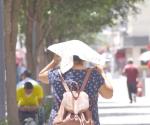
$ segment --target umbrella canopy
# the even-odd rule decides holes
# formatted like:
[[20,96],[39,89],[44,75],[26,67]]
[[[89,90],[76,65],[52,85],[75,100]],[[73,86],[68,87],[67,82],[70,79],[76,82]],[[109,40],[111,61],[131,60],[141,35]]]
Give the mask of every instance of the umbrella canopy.
[[60,68],[63,73],[70,69],[73,65],[73,56],[75,55],[80,57],[78,58],[82,58],[81,59],[91,63],[102,65],[104,65],[105,61],[105,60],[100,54],[83,42],[78,40],[72,40],[68,41],[60,43],[54,44],[48,47],[48,51],[49,50],[56,54],[60,56],[62,60],[61,60],[60,64]]
[[143,53],[140,55],[140,61],[142,61],[146,62],[150,60],[150,51],[147,51]]

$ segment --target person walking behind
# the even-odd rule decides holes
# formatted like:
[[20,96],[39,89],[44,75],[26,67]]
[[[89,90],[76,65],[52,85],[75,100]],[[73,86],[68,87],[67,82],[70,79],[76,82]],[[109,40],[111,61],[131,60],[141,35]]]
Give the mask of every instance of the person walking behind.
[[137,81],[139,74],[138,68],[134,63],[132,58],[128,59],[128,61],[123,70],[123,75],[125,75],[127,79],[127,84],[128,92],[130,103],[134,102],[132,101],[136,102],[136,98],[137,88]]
[[34,85],[39,84],[39,82],[35,80],[31,77],[31,72],[29,70],[25,69],[20,73],[20,81],[18,82],[16,87],[19,88],[19,87],[23,87],[26,82],[30,82]]

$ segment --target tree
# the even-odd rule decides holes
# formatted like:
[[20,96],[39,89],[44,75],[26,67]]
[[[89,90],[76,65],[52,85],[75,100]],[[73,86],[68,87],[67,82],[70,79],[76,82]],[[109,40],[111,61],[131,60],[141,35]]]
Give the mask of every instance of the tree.
[[4,58],[4,39],[3,34],[4,36],[3,25],[3,0],[1,0],[0,3],[0,58],[1,56],[0,61],[0,65],[1,63],[0,68],[0,101],[1,99],[0,104],[0,110],[1,108],[0,113],[0,124],[2,120],[5,120],[5,111],[6,113],[5,106],[5,66],[4,61],[5,63]]
[[[20,25],[22,22],[22,21],[24,22],[22,26],[21,24],[22,29],[25,29],[21,31],[24,32],[26,37],[26,41],[25,43],[27,50],[27,57],[28,63],[27,61],[28,70],[29,68],[32,72],[35,79],[36,78],[36,74],[37,70],[36,68],[38,63],[37,56],[38,58],[39,52],[41,55],[41,51],[40,53],[39,51],[39,47],[40,49],[42,45],[43,47],[43,41],[42,43],[44,36],[45,30],[44,25],[45,25],[43,13],[45,9],[48,4],[47,3],[48,0],[43,1],[31,0],[25,0],[27,1],[22,1],[22,7],[21,14],[25,14],[24,15],[23,19],[20,20]],[[21,16],[20,16],[21,18],[23,17]],[[44,55],[44,50],[43,53]]]
[[[144,0],[104,0],[50,0],[38,1],[34,0],[27,0],[22,4],[26,6],[24,10],[25,11],[26,21],[26,40],[27,54],[28,66],[32,71],[32,72],[36,73],[36,69],[35,67],[37,63],[38,50],[40,47],[40,45],[44,45],[43,42],[48,39],[48,43],[46,44],[51,44],[54,42],[59,42],[64,41],[68,39],[80,39],[80,37],[82,41],[82,36],[85,34],[93,33],[99,32],[104,26],[108,25],[112,26],[120,21],[127,19],[128,12],[131,11],[136,13],[138,9],[136,7],[135,3],[139,2]],[[36,54],[34,49],[36,49]]]
[[[47,64],[47,60],[46,59],[47,53],[45,53],[44,49],[43,49],[45,45],[44,39],[46,31],[47,30],[48,30],[46,21],[47,22],[49,23],[49,21],[45,20],[44,16],[45,12],[45,8],[50,4],[47,4],[48,0],[43,1],[31,0],[27,0],[25,1],[21,1],[22,8],[20,10],[19,22],[20,22],[19,24],[21,28],[20,29],[20,33],[21,33],[25,34],[26,38],[25,43],[27,50],[27,67],[32,73],[34,78],[36,79],[36,75],[43,66]],[[49,91],[46,86],[43,85],[46,96],[47,95]]]
[[18,17],[17,11],[19,7],[19,0],[5,0],[5,35],[5,53],[6,71],[6,86],[7,104],[7,111],[8,115],[7,117],[9,124],[14,125],[19,125],[18,117],[18,113],[16,101],[16,65],[15,55],[17,36],[17,15]]
[[142,0],[92,0],[75,0],[77,1],[71,0],[64,0],[58,1],[60,0],[54,0],[56,1],[50,0],[50,5],[48,10],[49,12],[49,16],[51,16],[51,27],[52,31],[50,31],[49,36],[54,37],[54,39],[62,39],[60,40],[79,38],[83,34],[98,32],[105,26],[111,26],[116,24],[122,21],[123,20],[127,20],[127,18],[128,12],[133,11],[131,12],[137,13],[137,8],[135,4],[136,3],[142,1]]

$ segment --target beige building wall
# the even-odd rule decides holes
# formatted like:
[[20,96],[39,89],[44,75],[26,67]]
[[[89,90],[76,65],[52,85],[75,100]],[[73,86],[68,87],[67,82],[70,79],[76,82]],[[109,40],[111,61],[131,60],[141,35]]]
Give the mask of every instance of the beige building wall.
[[[149,36],[149,40],[150,38],[150,0],[145,0],[145,2],[141,3],[139,3],[138,7],[140,8],[140,12],[139,14],[134,16],[132,15],[129,16],[128,27],[127,32],[129,36]],[[137,46],[139,47],[134,46],[131,48],[127,49],[126,53],[127,57],[127,58],[132,57],[134,58],[135,63],[140,64],[139,57],[140,53],[141,55],[141,50],[142,48],[146,48],[148,46]]]
[[138,15],[134,16],[133,15],[129,16],[128,31],[127,31],[129,35],[136,36],[134,35],[138,36],[136,35],[140,36],[144,36],[146,35],[150,36],[150,0],[145,0],[145,2],[143,3],[141,3],[137,6],[140,8],[140,13]]

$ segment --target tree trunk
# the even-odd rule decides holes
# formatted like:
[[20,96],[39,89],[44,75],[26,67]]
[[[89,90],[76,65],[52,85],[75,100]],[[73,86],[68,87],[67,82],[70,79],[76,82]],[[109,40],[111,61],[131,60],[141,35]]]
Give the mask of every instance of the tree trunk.
[[[51,57],[48,57],[47,53],[44,51],[45,46],[43,42],[42,45],[41,43],[39,49],[38,54],[38,58],[37,71],[37,75],[39,73],[41,69],[49,63],[48,60],[50,59],[47,59]],[[48,85],[44,84],[42,84],[42,88],[43,86],[45,96],[49,95],[50,93],[50,87]]]
[[7,111],[8,115],[7,117],[9,124],[10,125],[19,125],[18,114],[18,112],[16,100],[16,63],[15,56],[17,32],[17,10],[19,6],[19,0],[8,0],[6,1],[5,2],[5,49],[6,73],[6,86],[7,104]]
[[34,79],[36,77],[35,73],[36,75],[36,65],[34,59],[35,61],[36,55],[33,54],[33,40],[32,42],[33,38],[32,40],[33,32],[33,19],[30,18],[32,18],[31,15],[32,15],[31,12],[30,11],[27,13],[30,13],[29,15],[31,16],[27,16],[27,23],[26,38],[26,42],[27,56],[26,55],[27,59],[27,67],[32,73]]
[[0,104],[0,121],[5,120],[5,111],[6,113],[5,108],[5,63],[4,59],[5,61],[4,56],[4,35],[3,37],[4,33],[4,32],[3,28],[4,30],[3,22],[3,18],[4,20],[3,15],[3,0],[1,0],[0,3],[0,65],[1,63],[0,68],[0,101],[1,99]]
[[[30,1],[30,6],[29,4],[26,11],[27,15],[27,23],[26,40],[27,56],[27,61],[28,67],[31,71],[33,74],[34,78],[38,78],[36,77],[38,72],[37,70],[39,69],[37,64],[38,64],[38,54],[40,46],[43,42],[44,38],[43,38],[45,33],[44,32],[45,29],[43,27],[43,13],[44,7],[46,3],[46,1]],[[47,27],[46,28],[47,30]]]

